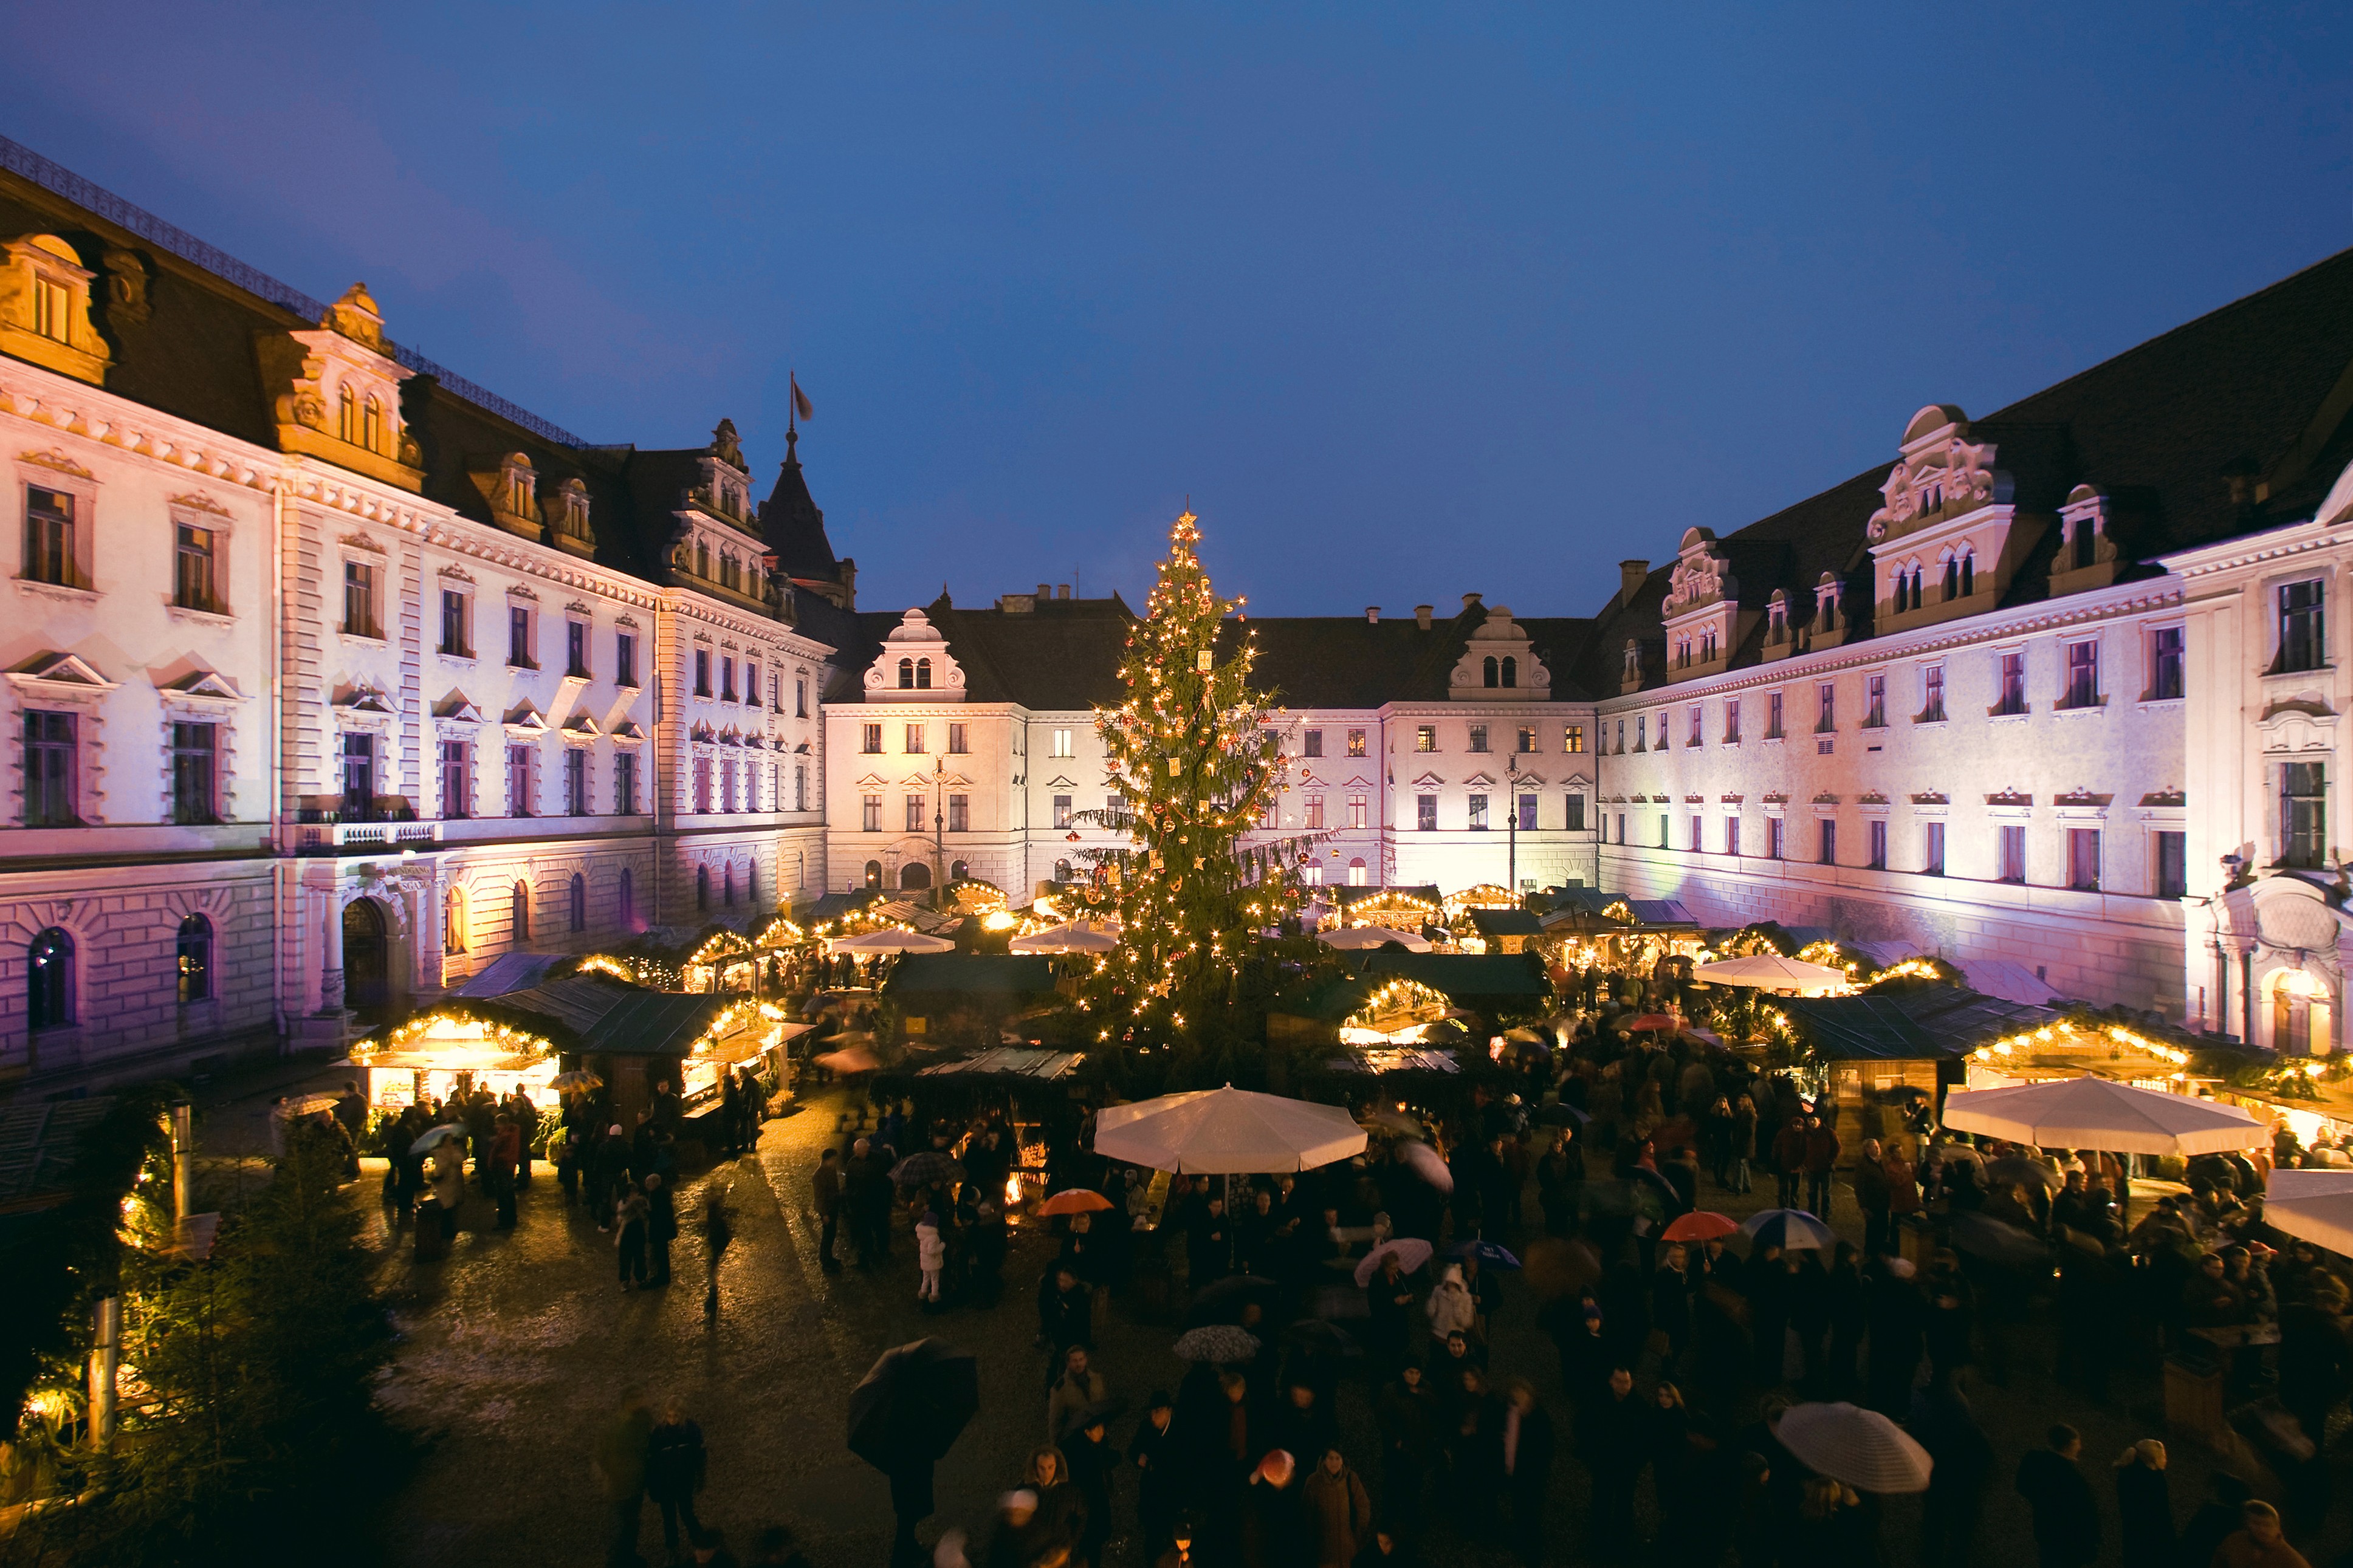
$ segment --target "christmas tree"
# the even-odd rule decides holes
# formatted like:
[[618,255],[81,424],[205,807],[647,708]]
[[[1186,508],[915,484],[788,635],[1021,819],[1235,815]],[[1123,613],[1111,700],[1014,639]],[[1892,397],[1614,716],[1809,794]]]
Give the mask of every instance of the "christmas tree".
[[[1082,1003],[1097,1048],[1148,1049],[1230,1031],[1242,971],[1260,931],[1280,921],[1295,900],[1297,858],[1313,838],[1265,838],[1286,769],[1270,700],[1250,684],[1256,645],[1239,602],[1217,597],[1198,554],[1198,519],[1188,510],[1176,520],[1145,617],[1132,628],[1120,672],[1125,700],[1095,715],[1124,806],[1110,825],[1125,829],[1134,847],[1098,854],[1086,904],[1119,914],[1121,946],[1103,959]],[[1236,617],[1230,652],[1220,659],[1219,646],[1229,612]]]

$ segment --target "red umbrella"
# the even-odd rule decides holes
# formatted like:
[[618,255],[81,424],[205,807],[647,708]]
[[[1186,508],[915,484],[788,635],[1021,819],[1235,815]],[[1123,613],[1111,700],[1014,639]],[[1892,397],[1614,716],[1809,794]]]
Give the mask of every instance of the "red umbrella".
[[1068,1189],[1051,1195],[1036,1212],[1039,1215],[1071,1215],[1106,1210],[1113,1206],[1109,1200],[1097,1192],[1086,1189]]
[[1720,1213],[1695,1210],[1678,1216],[1667,1226],[1662,1233],[1663,1238],[1669,1241],[1700,1242],[1736,1234],[1739,1227],[1736,1222]]
[[1683,1020],[1671,1015],[1649,1014],[1641,1016],[1618,1026],[1630,1031],[1677,1030],[1683,1026]]

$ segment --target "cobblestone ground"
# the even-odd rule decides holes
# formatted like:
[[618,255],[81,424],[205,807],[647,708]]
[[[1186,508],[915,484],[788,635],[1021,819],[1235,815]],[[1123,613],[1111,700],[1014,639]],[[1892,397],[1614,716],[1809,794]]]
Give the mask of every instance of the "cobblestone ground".
[[[1042,1357],[1031,1345],[1030,1289],[1051,1248],[1041,1234],[1016,1238],[1002,1306],[926,1317],[915,1310],[911,1240],[881,1273],[822,1274],[806,1194],[818,1149],[836,1137],[838,1102],[822,1099],[766,1125],[757,1154],[688,1177],[680,1212],[698,1214],[704,1183],[726,1183],[738,1236],[721,1272],[723,1308],[715,1328],[702,1320],[700,1243],[682,1237],[670,1291],[622,1292],[608,1237],[565,1207],[545,1171],[525,1196],[517,1230],[496,1234],[487,1202],[477,1199],[448,1261],[418,1266],[374,1206],[377,1169],[359,1185],[403,1340],[383,1398],[431,1444],[413,1480],[349,1547],[402,1568],[600,1563],[603,1514],[587,1468],[594,1435],[627,1385],[681,1396],[705,1430],[712,1459],[702,1513],[741,1548],[764,1521],[791,1521],[819,1568],[881,1568],[891,1531],[885,1483],[843,1447],[846,1394],[881,1349],[931,1333],[978,1355],[984,1409],[937,1473],[938,1513],[923,1532],[981,1521],[1043,1431]],[[2136,1436],[2166,1435],[2154,1372],[2117,1375],[2108,1405],[2096,1406],[2053,1384],[2048,1307],[2014,1334],[2007,1385],[1982,1385],[1976,1400],[1999,1457],[1977,1560],[1994,1563],[2033,1561],[2024,1507],[2007,1486],[2018,1458],[2053,1419],[2073,1422],[2085,1436],[2084,1467],[2107,1514],[2108,1563],[2118,1561],[2109,1460]],[[1103,1328],[1097,1364],[1128,1399],[1180,1378],[1170,1321],[1144,1322],[1123,1299]],[[1514,1293],[1494,1332],[1494,1372],[1529,1376],[1562,1416],[1555,1354],[1524,1291]],[[1563,1445],[1548,1538],[1553,1561],[1582,1563],[1588,1481]],[[1340,1395],[1344,1440],[1377,1489],[1376,1445],[1366,1390],[1351,1384]],[[1881,1521],[1887,1563],[1915,1563],[1917,1501],[1894,1499]],[[2192,1443],[2173,1443],[2176,1512],[2185,1519],[2204,1487],[2207,1461]],[[1426,1543],[1426,1560],[1440,1565],[1503,1563],[1502,1552],[1440,1531]],[[2347,1548],[2347,1510],[2337,1507],[2323,1534],[2298,1543],[2323,1568]],[[225,1136],[255,1118],[225,1098],[206,1117]],[[1744,1200],[1704,1189],[1702,1203],[1739,1214],[1770,1198],[1769,1188]],[[661,1562],[659,1520],[649,1507],[641,1543],[649,1562]],[[1118,1509],[1131,1519],[1133,1474],[1122,1468]],[[1143,1556],[1124,1540],[1107,1560],[1124,1568]],[[1860,1222],[1841,1192],[1839,1228],[1856,1234]],[[1656,1521],[1646,1484],[1637,1510],[1647,1531]]]

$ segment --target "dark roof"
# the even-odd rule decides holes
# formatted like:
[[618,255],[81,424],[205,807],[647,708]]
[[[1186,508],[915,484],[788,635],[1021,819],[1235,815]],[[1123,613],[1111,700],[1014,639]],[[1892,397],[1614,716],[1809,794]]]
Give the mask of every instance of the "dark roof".
[[1445,954],[1381,950],[1366,952],[1360,973],[1398,975],[1428,986],[1451,998],[1540,998],[1546,994],[1546,980],[1539,962],[1533,954]]
[[547,1020],[555,1026],[550,1034],[562,1048],[584,1054],[685,1055],[702,1037],[713,1017],[738,999],[733,996],[648,991],[602,976],[575,976],[508,994],[497,999],[500,1008]]
[[[1230,649],[1246,627],[1257,635],[1256,680],[1284,706],[1374,709],[1390,702],[1448,700],[1451,695],[1451,676],[1469,647],[1469,637],[1494,611],[1473,603],[1451,618],[1436,618],[1427,632],[1409,616],[1370,622],[1361,616],[1301,617],[1251,617],[1245,623],[1228,622],[1221,639]],[[1514,622],[1528,634],[1532,647],[1551,674],[1550,699],[1569,700],[1583,696],[1568,669],[1591,626],[1588,620],[1514,616]]]
[[1829,1060],[1883,1059],[1935,1059],[1959,1054],[1918,1023],[1895,998],[1873,995],[1812,998],[1775,998],[1775,1004],[1788,1018],[1817,1056]]
[[1947,1048],[1960,1052],[2052,1023],[2061,1016],[2056,1011],[1978,993],[1967,987],[1931,983],[1906,984],[1873,994],[1892,1003]]
[[0,1110],[0,1209],[36,1208],[64,1197],[85,1136],[107,1116],[116,1102],[111,1098],[84,1098],[12,1104]]
[[[2353,419],[2342,394],[2353,382],[2353,250],[2348,250],[1970,423],[1970,438],[1997,443],[1996,464],[2012,476],[2021,510],[2052,511],[2077,482],[2103,486],[2117,505],[2119,546],[2145,574],[2163,553],[2308,517],[2353,453]],[[1810,616],[1813,586],[1825,571],[1851,584],[1843,598],[1856,637],[1868,634],[1872,600],[1865,531],[1897,452],[1891,439],[1883,456],[1852,477],[1725,535],[1719,542],[1740,581],[1742,605],[1759,608],[1776,588],[1785,591],[1799,621]],[[1572,666],[1576,681],[1594,693],[1618,692],[1625,642],[1642,644],[1646,685],[1663,676],[1664,647],[1660,611],[1673,564],[1672,558],[1652,570],[1627,605],[1613,599],[1593,621]],[[2051,538],[2019,568],[2008,603],[2028,603],[2047,595]],[[1733,664],[1755,664],[1764,631],[1761,616],[1746,643],[1732,651]]]
[[1082,1058],[1078,1054],[1036,1048],[999,1047],[923,1068],[917,1076],[931,1077],[979,1075],[1029,1079],[1051,1082],[1070,1076]]
[[1055,985],[1051,961],[1045,956],[944,953],[910,954],[900,959],[881,989],[885,994],[941,994],[1023,995],[1051,992]]
[[797,917],[804,924],[812,925],[827,922],[868,907],[880,900],[882,894],[873,889],[824,893],[797,913]]
[[1471,911],[1472,924],[1480,934],[1486,937],[1529,936],[1540,934],[1543,925],[1535,913],[1525,910],[1477,910]]
[[825,531],[822,510],[816,505],[807,488],[797,453],[797,431],[787,429],[787,453],[769,498],[760,508],[760,519],[765,540],[777,556],[780,568],[790,576],[807,582],[839,582],[840,566]]
[[1699,922],[1688,909],[1676,900],[1624,900],[1634,916],[1637,926],[1697,926]]
[[456,995],[471,998],[496,998],[539,984],[555,965],[569,961],[567,955],[522,952],[503,953],[457,989]]

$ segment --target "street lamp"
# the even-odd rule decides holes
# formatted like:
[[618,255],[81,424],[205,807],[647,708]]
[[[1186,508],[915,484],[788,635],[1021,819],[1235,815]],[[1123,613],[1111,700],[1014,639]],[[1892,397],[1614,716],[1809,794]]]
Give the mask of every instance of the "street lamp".
[[1516,792],[1517,753],[1515,750],[1507,759],[1507,886],[1516,907],[1519,897],[1519,887],[1516,876],[1516,827],[1519,813]]
[[934,770],[934,909],[944,910],[944,756],[935,754]]

